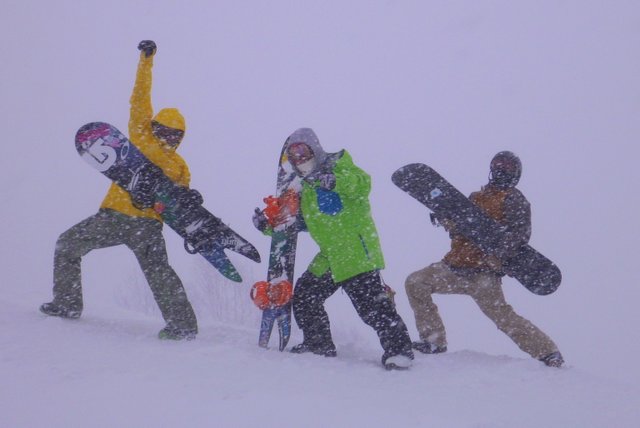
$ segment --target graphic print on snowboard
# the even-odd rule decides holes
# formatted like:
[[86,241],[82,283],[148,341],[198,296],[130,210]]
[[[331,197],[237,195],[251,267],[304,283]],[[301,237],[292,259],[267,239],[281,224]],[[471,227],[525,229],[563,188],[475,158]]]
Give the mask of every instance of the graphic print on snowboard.
[[[263,200],[268,206],[262,211],[267,219],[272,230],[267,281],[256,283],[252,291],[252,297],[254,301],[263,311],[258,343],[260,347],[267,348],[273,327],[277,322],[279,334],[279,350],[283,352],[289,340],[291,331],[291,314],[292,310],[290,301],[292,286],[294,279],[294,269],[299,228],[298,219],[301,182],[288,160],[286,152],[288,140],[283,146],[279,159],[277,177],[276,194]],[[261,306],[253,292],[262,286],[268,294]],[[288,294],[288,299],[282,299]]]
[[392,180],[394,184],[434,212],[438,218],[451,220],[454,224],[456,231],[470,240],[486,253],[496,256],[503,262],[503,272],[517,280],[533,293],[539,295],[546,295],[554,292],[560,284],[562,277],[559,267],[529,245],[523,245],[513,253],[508,254],[504,244],[507,240],[505,229],[496,221],[487,215],[476,205],[429,166],[415,162],[400,168],[392,174]]
[[146,158],[125,135],[113,126],[103,122],[92,122],[83,126],[77,131],[75,139],[76,150],[86,162],[131,194],[135,190],[143,189],[155,211],[160,215],[165,223],[185,240],[185,249],[192,254],[199,253],[227,278],[237,283],[243,280],[225,253],[225,248],[234,251],[256,262],[260,262],[260,256],[255,247],[227,226],[202,206],[203,200],[199,193],[195,190],[179,186],[166,177],[161,169]]

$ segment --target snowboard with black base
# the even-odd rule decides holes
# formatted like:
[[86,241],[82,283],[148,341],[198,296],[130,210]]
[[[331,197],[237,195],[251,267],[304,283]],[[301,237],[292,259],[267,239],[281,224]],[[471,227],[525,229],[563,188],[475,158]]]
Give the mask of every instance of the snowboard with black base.
[[81,127],[76,134],[75,141],[76,148],[81,157],[94,168],[130,193],[134,204],[142,208],[153,207],[167,225],[185,240],[185,249],[192,254],[199,253],[223,275],[234,282],[241,282],[242,278],[224,252],[225,248],[234,251],[256,262],[260,262],[260,256],[256,248],[226,225],[202,206],[203,201],[201,195],[195,190],[179,186],[169,179],[160,168],[147,159],[128,138],[112,125],[102,122],[92,122]]
[[274,325],[278,325],[279,339],[279,350],[283,351],[288,343],[291,332],[291,299],[293,292],[294,271],[299,223],[298,217],[299,211],[299,194],[301,187],[301,182],[288,161],[286,151],[287,144],[285,141],[279,158],[275,196],[270,196],[264,199],[267,206],[261,211],[258,207],[254,216],[254,222],[265,222],[269,224],[255,224],[258,229],[263,230],[267,228],[271,231],[271,240],[267,280],[256,283],[253,287],[251,293],[252,300],[263,311],[258,342],[260,347],[267,348]]
[[399,168],[392,176],[393,183],[433,211],[436,218],[441,220],[445,219],[453,223],[456,232],[468,238],[484,252],[501,259],[503,272],[517,280],[531,292],[538,295],[546,295],[554,292],[560,284],[562,277],[560,270],[553,262],[527,244],[514,251],[509,251],[507,246],[508,238],[506,230],[434,170],[427,165],[416,163]]

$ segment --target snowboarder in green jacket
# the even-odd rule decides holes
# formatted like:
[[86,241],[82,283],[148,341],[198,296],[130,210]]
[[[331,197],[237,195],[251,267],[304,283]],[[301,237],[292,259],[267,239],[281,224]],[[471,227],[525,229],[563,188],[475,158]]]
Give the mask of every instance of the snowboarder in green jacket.
[[[329,319],[324,307],[324,302],[341,287],[348,295],[361,319],[376,331],[384,351],[381,363],[388,369],[405,369],[410,367],[413,357],[410,338],[405,324],[396,311],[392,298],[380,275],[380,270],[384,268],[384,260],[376,228],[373,221],[368,197],[371,189],[371,177],[354,164],[350,155],[346,150],[335,153],[325,153],[312,129],[302,128],[295,131],[287,140],[286,155],[293,168],[303,181],[300,199],[301,223],[321,249],[296,283],[293,299],[293,314],[304,336],[303,342],[290,349],[294,353],[310,352],[329,357],[336,356],[336,349],[331,336]],[[264,230],[267,223],[264,219],[254,217],[254,223]],[[257,212],[258,217],[265,215]]]

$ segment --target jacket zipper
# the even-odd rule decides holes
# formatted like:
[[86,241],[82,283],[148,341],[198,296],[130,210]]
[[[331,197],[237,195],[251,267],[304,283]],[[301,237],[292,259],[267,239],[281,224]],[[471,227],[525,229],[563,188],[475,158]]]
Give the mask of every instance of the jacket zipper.
[[371,259],[369,252],[369,251],[361,234],[358,234],[359,237],[362,245],[363,247],[368,260],[372,260]]

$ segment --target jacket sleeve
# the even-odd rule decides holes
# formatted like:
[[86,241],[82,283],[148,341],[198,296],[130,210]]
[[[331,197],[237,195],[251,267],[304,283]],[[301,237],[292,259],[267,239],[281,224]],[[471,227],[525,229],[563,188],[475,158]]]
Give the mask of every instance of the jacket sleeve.
[[189,168],[186,162],[181,158],[182,162],[182,169],[180,177],[177,183],[182,186],[186,187],[190,187],[191,176]]
[[531,210],[530,205],[526,198],[519,191],[515,190],[506,197],[504,204],[504,223],[508,239],[505,243],[510,250],[515,250],[521,246],[527,244],[530,238],[531,232]]
[[349,198],[368,197],[371,189],[371,178],[367,173],[352,163],[349,156],[349,160],[345,159],[338,162],[333,170],[336,177],[336,184],[335,191],[341,195]]
[[151,122],[153,115],[153,110],[151,100],[152,74],[153,56],[147,57],[141,52],[140,58],[133,90],[130,101],[129,137],[131,141],[137,145],[142,144],[147,144],[151,133]]

